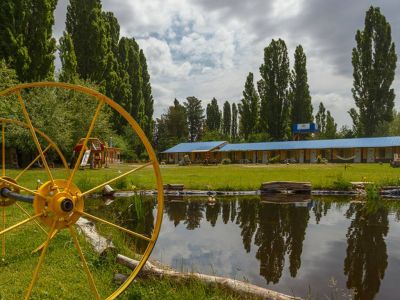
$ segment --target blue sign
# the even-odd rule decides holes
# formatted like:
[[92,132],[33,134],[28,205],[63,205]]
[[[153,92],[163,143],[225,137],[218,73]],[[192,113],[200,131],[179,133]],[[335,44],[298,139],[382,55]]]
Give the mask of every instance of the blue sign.
[[303,123],[301,124],[293,124],[292,128],[292,132],[295,133],[312,133],[319,132],[318,127],[315,123]]

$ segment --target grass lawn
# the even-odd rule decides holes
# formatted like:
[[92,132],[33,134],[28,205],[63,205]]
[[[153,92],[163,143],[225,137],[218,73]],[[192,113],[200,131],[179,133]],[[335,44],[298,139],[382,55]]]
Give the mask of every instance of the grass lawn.
[[[93,294],[89,287],[88,281],[81,265],[79,257],[67,230],[63,230],[51,241],[37,282],[33,290],[32,299],[94,299]],[[23,299],[32,278],[34,269],[38,262],[40,253],[30,253],[45,241],[46,237],[45,233],[35,223],[29,223],[5,234],[6,254],[3,258],[0,251],[0,300]],[[184,282],[178,282],[166,279],[139,278],[117,299],[161,299],[166,300],[171,299],[242,299],[242,297],[216,287],[209,287],[197,280],[192,280]],[[99,257],[80,234],[79,239],[83,252],[95,281],[102,300],[109,296],[118,286],[112,280],[115,273],[128,274],[128,269],[115,263],[115,258],[111,255],[104,258]],[[5,208],[6,228],[27,218],[16,206],[16,204]],[[32,205],[25,203],[20,204],[33,215]],[[126,253],[125,249],[117,249],[118,253]],[[120,246],[120,242],[116,241],[115,245]],[[4,209],[0,208],[1,217]],[[118,240],[118,236],[114,236]]]
[[[259,188],[262,182],[271,181],[310,181],[314,189],[340,189],[351,181],[366,181],[373,182],[379,185],[395,185],[400,184],[400,169],[393,168],[388,164],[293,164],[289,165],[279,164],[272,165],[228,165],[206,166],[186,166],[166,165],[161,167],[163,182],[173,184],[184,184],[186,189],[217,190],[254,190]],[[99,170],[79,170],[76,175],[75,182],[82,190],[86,190],[106,180],[119,175],[133,167],[128,165],[115,165],[111,168]],[[139,189],[154,189],[155,181],[151,166],[134,173],[121,182],[112,184],[115,189],[130,189],[135,187]],[[36,188],[38,179],[44,182],[48,179],[45,171],[36,169],[27,172],[20,178],[19,183],[31,188]],[[55,178],[65,178],[65,171],[61,169],[53,170]],[[17,174],[19,170],[7,170],[7,175],[12,177]]]

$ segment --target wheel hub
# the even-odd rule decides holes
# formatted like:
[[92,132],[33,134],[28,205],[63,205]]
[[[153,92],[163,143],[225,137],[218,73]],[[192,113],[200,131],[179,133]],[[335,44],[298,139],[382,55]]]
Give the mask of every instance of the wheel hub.
[[47,226],[53,226],[53,222],[56,222],[55,229],[62,229],[75,224],[80,217],[84,207],[84,202],[82,197],[80,196],[81,192],[72,182],[68,188],[68,180],[58,180],[60,179],[54,181],[54,186],[51,181],[49,181],[42,185],[37,191],[40,196],[36,195],[33,204],[34,209],[36,214],[43,213],[45,214],[40,217],[40,221]]

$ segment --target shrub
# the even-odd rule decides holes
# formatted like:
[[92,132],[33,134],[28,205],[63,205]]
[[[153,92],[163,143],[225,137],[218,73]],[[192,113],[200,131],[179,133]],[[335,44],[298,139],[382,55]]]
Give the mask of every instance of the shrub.
[[333,188],[337,190],[349,190],[353,187],[352,186],[351,182],[345,179],[342,174],[339,174],[336,179],[333,183]]
[[228,158],[224,158],[223,160],[222,158],[221,164],[227,165],[225,164],[231,164],[231,160]]

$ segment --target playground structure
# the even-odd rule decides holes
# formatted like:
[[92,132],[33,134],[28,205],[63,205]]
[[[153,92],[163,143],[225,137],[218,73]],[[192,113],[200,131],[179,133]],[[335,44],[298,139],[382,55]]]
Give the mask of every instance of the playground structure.
[[99,169],[103,167],[107,167],[111,164],[121,162],[121,153],[120,149],[115,147],[111,147],[102,141],[98,138],[89,138],[86,146],[84,147],[85,138],[81,138],[74,148],[72,157],[70,165],[74,164],[82,148],[84,149],[84,154],[80,163],[80,167],[83,168],[88,166],[92,169]]
[[[1,143],[2,155],[1,159],[2,165],[0,181],[0,206],[2,210],[2,224],[0,233],[2,256],[7,258],[7,253],[12,252],[13,246],[6,245],[6,234],[17,229],[26,230],[21,228],[24,224],[33,223],[44,233],[44,238],[38,241],[39,245],[33,252],[41,252],[34,270],[30,283],[27,287],[24,299],[30,299],[34,294],[41,269],[45,263],[46,253],[52,251],[48,247],[61,231],[65,231],[69,233],[87,279],[87,284],[96,299],[114,299],[119,295],[129,286],[145,264],[151,253],[157,240],[161,226],[163,211],[163,186],[158,162],[155,153],[143,131],[132,117],[119,105],[101,93],[85,87],[62,83],[52,82],[40,82],[18,85],[0,92],[0,102],[6,97],[12,98],[22,111],[24,121],[0,118],[2,133]],[[149,158],[149,162],[135,167],[104,182],[94,187],[84,191],[73,181],[84,157],[85,151],[89,150],[101,154],[103,150],[97,148],[95,139],[90,137],[103,106],[108,106],[122,116],[130,125],[133,131],[140,139],[143,144]],[[34,127],[27,108],[29,104],[29,89],[44,88],[64,89],[92,97],[98,103],[95,110],[85,137],[80,142],[81,148],[77,149],[75,162],[70,169],[63,155],[56,144],[42,132]],[[90,194],[131,174],[147,167],[153,167],[157,192],[157,209],[153,230],[150,236],[136,232],[85,211],[85,203]],[[110,228],[147,243],[145,250],[142,254],[136,253],[136,258],[140,258],[138,265],[133,269],[128,278],[109,295],[101,295],[97,286],[93,274],[94,270],[101,273],[101,268],[91,268],[83,251],[80,240],[75,228],[75,223],[82,217]],[[15,177],[8,176],[6,168],[6,137],[8,123],[12,123],[29,129],[34,144],[38,153],[37,157],[22,171]],[[35,190],[19,183],[19,179],[38,161],[43,165],[48,179]],[[55,150],[63,163],[66,172],[64,177],[55,179],[45,155],[51,148]],[[8,224],[5,211],[9,209],[15,209],[20,210],[26,215],[25,219],[15,224]],[[19,202],[30,203],[32,206],[29,212]],[[8,264],[0,265],[0,272],[10,272],[5,269]],[[51,258],[47,257],[46,264],[52,264]],[[49,143],[45,148],[42,141]],[[64,260],[73,259],[67,255]],[[62,288],[69,286],[67,281]],[[75,286],[71,284],[70,288],[74,290]],[[9,286],[14,286],[10,281]],[[46,296],[52,298],[51,294]],[[96,150],[90,147],[95,146]]]

